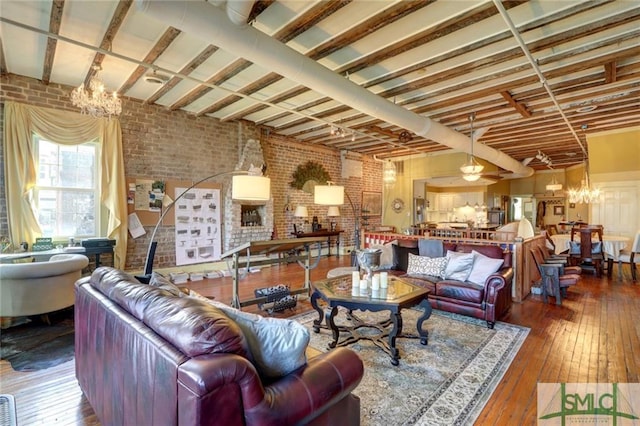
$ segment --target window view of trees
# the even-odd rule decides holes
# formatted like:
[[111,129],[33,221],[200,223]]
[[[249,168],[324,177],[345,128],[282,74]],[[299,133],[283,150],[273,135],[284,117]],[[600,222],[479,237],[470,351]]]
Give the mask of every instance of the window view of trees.
[[96,143],[90,142],[80,145],[63,145],[36,138],[36,144],[38,155],[38,177],[35,192],[35,199],[39,222],[45,237],[89,237],[98,235],[98,213],[99,197],[96,168],[97,162],[97,154]]

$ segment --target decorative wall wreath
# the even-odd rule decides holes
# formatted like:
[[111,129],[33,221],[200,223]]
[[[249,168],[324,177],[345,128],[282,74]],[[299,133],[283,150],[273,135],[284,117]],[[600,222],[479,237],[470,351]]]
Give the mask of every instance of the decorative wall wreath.
[[330,179],[330,175],[321,164],[313,161],[308,161],[305,163],[298,166],[292,175],[293,180],[290,182],[290,186],[297,189],[304,190],[305,184],[309,181],[313,181],[317,184],[326,184]]

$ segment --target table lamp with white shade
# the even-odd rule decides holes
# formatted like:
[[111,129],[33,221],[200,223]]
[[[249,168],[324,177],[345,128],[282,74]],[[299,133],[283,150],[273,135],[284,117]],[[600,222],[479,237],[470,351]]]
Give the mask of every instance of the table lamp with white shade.
[[[360,233],[358,221],[358,214],[355,206],[349,195],[345,191],[344,186],[336,185],[328,181],[326,185],[316,185],[314,188],[314,203],[320,205],[338,206],[344,204],[344,197],[346,196],[353,213],[355,225],[354,228],[354,241],[356,250],[360,250]],[[352,265],[357,265],[355,250],[352,254]]]
[[327,214],[328,218],[329,216],[330,226],[330,230],[335,232],[336,228],[336,221],[330,219],[332,218],[341,216],[340,215],[340,211],[338,207],[336,206],[329,206]]
[[[306,218],[309,216],[307,207],[299,205],[300,206],[297,206],[294,212],[294,217],[301,218]],[[293,230],[297,233],[304,232],[305,232],[304,225],[304,221],[303,219],[303,223],[300,224],[298,228]]]

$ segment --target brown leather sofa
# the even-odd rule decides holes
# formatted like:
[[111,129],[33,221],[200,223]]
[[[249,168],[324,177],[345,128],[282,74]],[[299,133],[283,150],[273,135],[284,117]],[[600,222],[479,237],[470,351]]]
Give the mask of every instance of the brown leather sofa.
[[492,258],[505,260],[502,267],[487,278],[484,285],[480,285],[469,282],[443,279],[439,277],[427,275],[406,274],[408,253],[418,254],[418,240],[399,240],[394,248],[394,261],[396,272],[407,280],[430,290],[429,299],[430,303],[433,308],[486,320],[488,328],[493,328],[496,321],[511,309],[512,303],[512,292],[513,270],[511,260],[511,253],[496,245],[460,244],[444,242],[442,256],[446,255],[447,250],[465,253],[469,253],[473,250]]
[[360,358],[351,350],[343,348],[319,355],[285,376],[274,379],[261,379],[250,359],[245,338],[238,325],[206,301],[175,295],[164,289],[140,283],[124,272],[103,266],[76,283],[75,320],[76,376],[82,390],[103,425],[278,425],[311,424],[316,425],[359,424],[359,399],[350,393],[361,381],[363,366]]

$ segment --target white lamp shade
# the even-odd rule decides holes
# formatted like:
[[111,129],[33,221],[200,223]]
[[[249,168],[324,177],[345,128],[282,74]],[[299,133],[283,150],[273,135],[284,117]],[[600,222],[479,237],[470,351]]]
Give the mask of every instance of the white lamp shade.
[[297,206],[295,210],[294,215],[296,217],[308,217],[308,210],[306,206]]
[[528,219],[523,217],[519,222],[518,227],[517,236],[525,239],[534,237],[535,235],[534,229],[531,223]]
[[262,176],[246,175],[234,175],[232,179],[232,199],[237,200],[269,201],[270,197],[270,178]]
[[344,204],[344,187],[336,185],[316,185],[314,189],[314,203],[321,205],[331,205],[335,206]]
[[336,206],[330,206],[328,209],[327,216],[331,217],[335,217],[340,216],[340,211],[338,207]]

